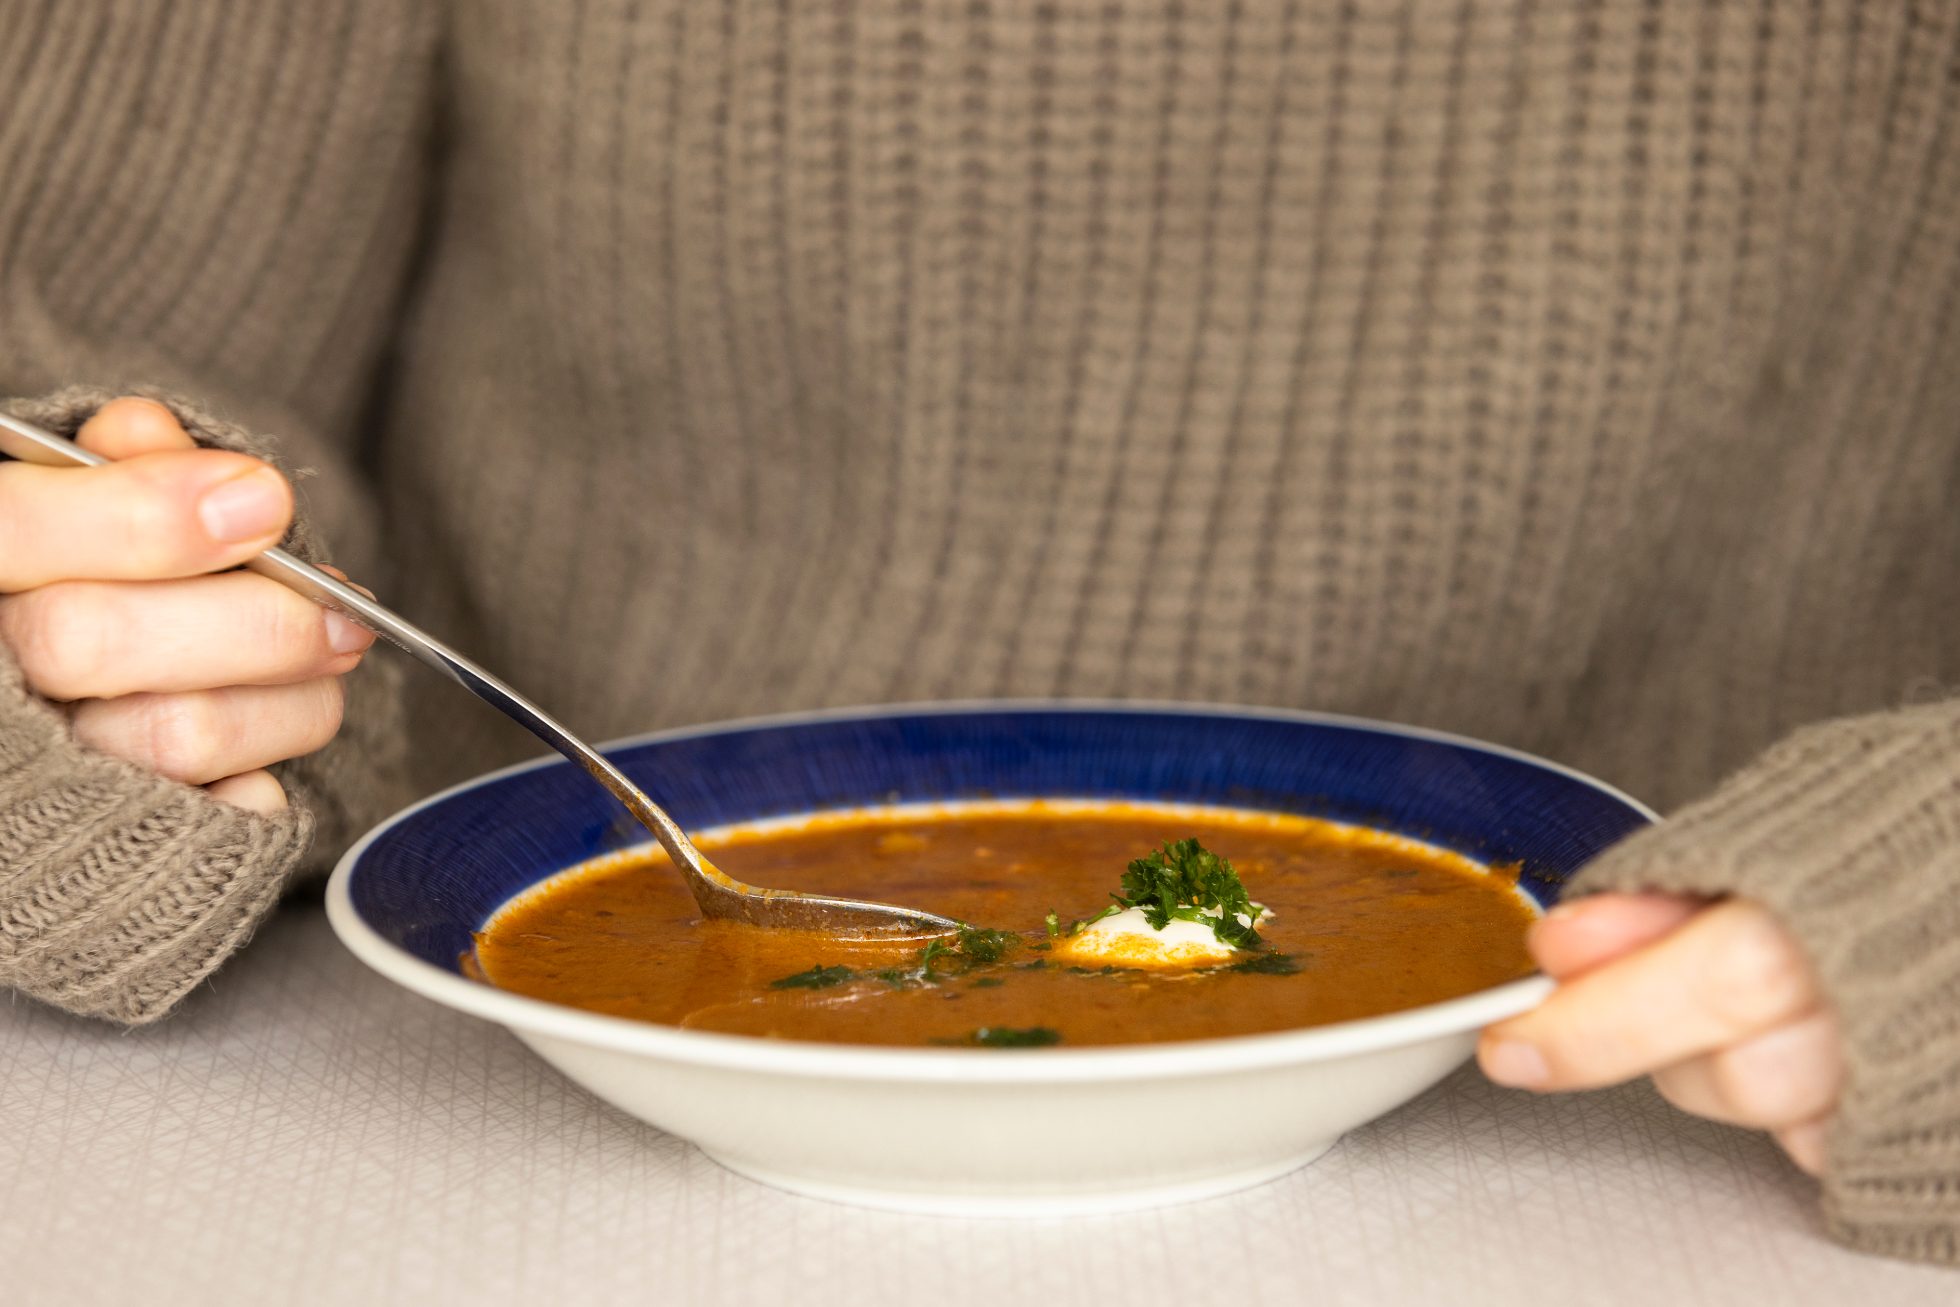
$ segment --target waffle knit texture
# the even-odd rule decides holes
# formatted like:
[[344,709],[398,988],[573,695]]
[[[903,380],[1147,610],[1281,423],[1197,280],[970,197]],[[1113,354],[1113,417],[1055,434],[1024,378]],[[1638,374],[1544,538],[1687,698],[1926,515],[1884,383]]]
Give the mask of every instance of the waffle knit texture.
[[[1960,1259],[1960,4],[1956,3],[1442,0],[773,3],[768,0],[180,0],[13,0],[0,49],[0,394],[162,385],[209,440],[262,432],[301,479],[305,515],[353,574],[597,738],[732,715],[857,702],[991,695],[1162,697],[1313,707],[1411,721],[1551,754],[1650,799],[1671,818],[1605,856],[1575,888],[1664,886],[1760,898],[1802,938],[1843,1020],[1852,1071],[1824,1190],[1834,1230],[1864,1248]],[[535,749],[460,695],[397,692],[385,650],[355,675],[344,739],[288,771],[300,801],[289,819],[258,820],[78,750],[49,709],[0,677],[0,979],[83,1012],[152,1019],[236,945],[286,881],[404,799]]]

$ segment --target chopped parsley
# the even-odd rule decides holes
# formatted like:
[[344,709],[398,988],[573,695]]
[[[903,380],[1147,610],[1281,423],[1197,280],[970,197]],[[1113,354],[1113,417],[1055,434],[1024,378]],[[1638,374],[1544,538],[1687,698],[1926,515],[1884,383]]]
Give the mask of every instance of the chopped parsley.
[[1162,848],[1130,862],[1122,877],[1122,891],[1111,894],[1115,904],[1069,930],[1071,934],[1092,922],[1130,908],[1140,909],[1153,929],[1162,930],[1174,919],[1210,926],[1218,940],[1235,948],[1258,949],[1265,947],[1254,926],[1263,909],[1251,901],[1231,862],[1205,849],[1195,838],[1166,843]]
[[959,975],[978,967],[989,966],[1002,960],[1019,940],[1012,932],[983,928],[962,924],[951,941],[941,938],[930,941],[918,956],[913,968],[916,980],[929,982],[941,974]]
[[1265,952],[1231,964],[1221,969],[1232,972],[1277,975],[1295,974],[1301,970],[1299,963],[1292,955],[1273,952]]
[[864,975],[897,988],[936,984],[942,979],[957,976],[1000,962],[1019,941],[1017,936],[1011,932],[961,924],[955,937],[931,939],[908,966],[888,967],[860,973],[842,966],[818,967],[772,983],[771,988],[825,988]]
[[1001,960],[1017,941],[1017,936],[1007,931],[961,925],[952,950],[966,959],[969,965],[988,965]]
[[828,988],[845,983],[854,978],[855,973],[849,967],[820,965],[769,983],[771,989],[815,989]]
[[942,958],[954,959],[958,956],[955,947],[942,939],[935,939],[928,942],[918,956],[911,970],[921,979],[930,979]]
[[1029,1048],[1053,1046],[1063,1041],[1060,1033],[1053,1028],[1036,1026],[1027,1028],[993,1027],[979,1027],[962,1042],[988,1048]]

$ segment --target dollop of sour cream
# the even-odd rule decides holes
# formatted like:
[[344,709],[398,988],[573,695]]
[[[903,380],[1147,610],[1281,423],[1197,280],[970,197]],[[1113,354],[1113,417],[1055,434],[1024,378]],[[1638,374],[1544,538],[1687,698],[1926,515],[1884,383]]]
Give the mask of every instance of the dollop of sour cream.
[[[1210,924],[1178,919],[1169,920],[1161,930],[1151,926],[1142,908],[1129,908],[1092,922],[1079,931],[1054,941],[1050,957],[1067,965],[1173,969],[1207,966],[1230,961],[1247,952],[1221,941]],[[1256,923],[1239,914],[1241,924],[1260,924],[1276,915],[1260,906]],[[1205,914],[1217,918],[1221,910],[1211,908]]]

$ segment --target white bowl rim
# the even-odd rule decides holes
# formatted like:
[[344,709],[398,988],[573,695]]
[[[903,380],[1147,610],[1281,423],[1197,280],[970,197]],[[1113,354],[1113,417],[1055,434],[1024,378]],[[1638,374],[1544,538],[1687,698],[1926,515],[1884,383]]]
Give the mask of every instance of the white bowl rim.
[[[945,1048],[901,1048],[769,1039],[684,1029],[584,1011],[500,990],[425,962],[378,934],[352,907],[350,883],[354,867],[368,847],[400,821],[455,794],[504,778],[564,762],[551,754],[474,777],[403,808],[362,836],[339,860],[325,889],[328,920],[343,944],[365,964],[409,990],[447,1006],[527,1034],[686,1064],[822,1079],[1035,1085],[1206,1076],[1340,1058],[1474,1029],[1532,1009],[1554,988],[1550,978],[1534,975],[1460,997],[1375,1017],[1274,1033],[1145,1044],[1013,1051]],[[753,716],[623,737],[600,744],[602,752],[761,727],[782,727],[846,719],[995,712],[1137,712],[1248,718],[1353,727],[1406,738],[1444,743],[1525,762],[1580,782],[1658,821],[1652,808],[1594,777],[1527,752],[1450,733],[1353,716],[1312,711],[1170,701],[1113,699],[984,699],[883,704]]]

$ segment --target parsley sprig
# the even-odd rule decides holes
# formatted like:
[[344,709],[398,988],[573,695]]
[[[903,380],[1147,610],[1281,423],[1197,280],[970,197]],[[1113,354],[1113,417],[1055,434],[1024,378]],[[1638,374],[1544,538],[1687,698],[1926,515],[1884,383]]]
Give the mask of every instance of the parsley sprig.
[[1231,862],[1204,848],[1194,837],[1165,844],[1162,848],[1130,862],[1122,877],[1120,892],[1112,893],[1113,905],[1096,916],[1076,924],[1075,929],[1130,908],[1140,909],[1153,929],[1162,930],[1172,919],[1210,925],[1219,941],[1236,948],[1259,949],[1265,946],[1254,926],[1264,909],[1252,902]]

